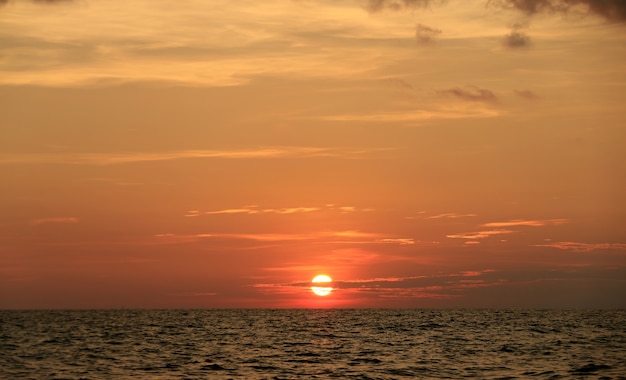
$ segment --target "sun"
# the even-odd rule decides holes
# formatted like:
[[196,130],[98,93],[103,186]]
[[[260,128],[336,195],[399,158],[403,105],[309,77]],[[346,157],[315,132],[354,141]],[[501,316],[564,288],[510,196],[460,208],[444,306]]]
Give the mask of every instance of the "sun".
[[332,278],[326,275],[318,275],[312,279],[312,283],[315,285],[311,287],[313,293],[319,296],[326,296],[331,293],[333,289],[331,285],[332,283]]

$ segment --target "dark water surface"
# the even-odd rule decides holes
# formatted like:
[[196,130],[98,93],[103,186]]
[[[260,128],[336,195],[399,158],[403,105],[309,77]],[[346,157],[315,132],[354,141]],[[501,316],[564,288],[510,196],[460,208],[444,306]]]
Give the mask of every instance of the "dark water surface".
[[353,310],[273,310],[252,309],[248,310],[108,310],[86,311],[0,311],[0,379],[176,379],[295,379],[322,378],[391,379],[401,378],[448,379],[472,378],[489,379],[547,379],[570,378],[601,379],[626,379],[626,311],[522,310],[395,310],[383,309]]

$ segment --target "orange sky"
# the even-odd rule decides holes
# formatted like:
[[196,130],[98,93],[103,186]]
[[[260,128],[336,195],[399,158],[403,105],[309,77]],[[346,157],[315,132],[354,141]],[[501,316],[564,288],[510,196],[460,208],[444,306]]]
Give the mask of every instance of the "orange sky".
[[[508,0],[328,0],[206,1],[3,0],[0,9],[0,308],[289,307],[626,307],[626,32],[626,7],[623,1],[542,0],[532,9]],[[323,272],[333,277],[334,292],[318,298],[309,290],[311,278]]]

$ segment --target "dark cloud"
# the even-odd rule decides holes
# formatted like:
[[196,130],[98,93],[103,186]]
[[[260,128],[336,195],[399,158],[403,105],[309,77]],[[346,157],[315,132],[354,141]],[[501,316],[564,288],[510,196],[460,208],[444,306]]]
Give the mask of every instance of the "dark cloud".
[[[525,13],[531,15],[542,13],[585,13],[594,14],[612,22],[626,22],[626,0],[486,0],[487,5],[499,8],[517,10]],[[394,11],[399,11],[422,8],[426,8],[432,5],[443,5],[447,0],[359,0],[363,3],[364,8],[373,13],[387,10]]]
[[531,42],[529,37],[523,30],[523,26],[519,25],[514,25],[511,32],[504,37],[503,43],[506,47],[513,48],[524,48],[529,46]]
[[497,96],[490,90],[473,87],[465,88],[457,88],[459,87],[440,91],[440,93],[453,96],[465,100],[470,101],[493,102],[497,101]]
[[611,22],[626,22],[626,0],[488,0],[488,5],[492,5],[501,8],[518,10],[530,15],[541,13],[570,13],[582,11],[600,16]]
[[513,30],[510,34],[506,35],[503,42],[506,47],[513,48],[521,48],[528,47],[530,43],[530,37],[522,32],[517,30]]
[[399,11],[410,9],[424,8],[428,7],[432,4],[442,4],[445,0],[368,0],[364,2],[365,9],[372,13],[384,11],[384,10]]
[[422,43],[428,43],[432,41],[437,36],[443,32],[438,29],[432,28],[422,24],[417,24],[416,30],[416,34],[415,34],[417,42]]
[[539,99],[539,96],[533,92],[529,90],[514,90],[514,93],[518,96],[526,99],[531,100]]
[[413,90],[414,88],[411,84],[401,79],[397,78],[388,78],[384,80],[384,82],[391,86],[396,88],[409,90]]

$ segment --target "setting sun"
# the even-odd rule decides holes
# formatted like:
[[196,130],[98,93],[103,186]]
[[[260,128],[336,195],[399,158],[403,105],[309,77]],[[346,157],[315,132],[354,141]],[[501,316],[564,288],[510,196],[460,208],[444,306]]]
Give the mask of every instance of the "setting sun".
[[333,279],[326,275],[319,275],[313,278],[312,283],[315,285],[311,287],[312,292],[319,296],[326,296],[330,294],[333,289],[331,285]]

